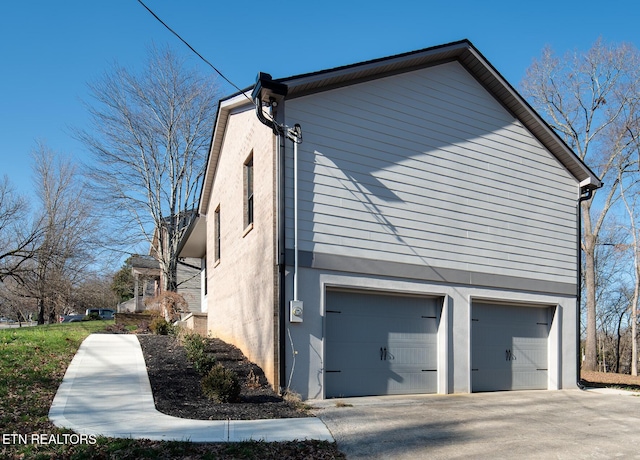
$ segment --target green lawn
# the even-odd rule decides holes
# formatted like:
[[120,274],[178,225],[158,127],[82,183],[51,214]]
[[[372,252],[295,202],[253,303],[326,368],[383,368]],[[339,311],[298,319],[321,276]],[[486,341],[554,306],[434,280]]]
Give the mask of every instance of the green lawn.
[[71,431],[57,429],[48,421],[48,412],[58,387],[70,362],[81,343],[91,333],[102,331],[114,321],[89,321],[85,322],[6,329],[0,330],[0,458],[15,459],[170,459],[180,458],[201,459],[240,459],[263,458],[286,459],[308,458],[319,459],[345,458],[332,443],[311,441],[278,443],[255,442],[219,444],[196,444],[181,442],[163,442],[144,440],[98,438],[95,444],[78,444],[32,443],[33,435],[40,435],[47,439],[63,440]]

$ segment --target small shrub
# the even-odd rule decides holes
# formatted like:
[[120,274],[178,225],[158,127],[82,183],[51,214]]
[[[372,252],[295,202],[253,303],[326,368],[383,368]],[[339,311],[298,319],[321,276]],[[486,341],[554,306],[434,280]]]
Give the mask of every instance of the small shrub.
[[221,364],[216,364],[202,380],[202,386],[204,394],[211,399],[224,403],[237,401],[240,394],[241,388],[237,374],[230,370],[225,369]]
[[147,310],[154,311],[163,316],[168,320],[173,322],[180,319],[181,313],[189,312],[188,303],[182,295],[171,291],[165,291],[160,294],[152,298],[147,298],[144,302]]
[[206,352],[207,340],[199,334],[195,333],[187,333],[182,336],[181,341],[187,355],[187,359],[192,362],[199,356]]
[[192,363],[194,367],[200,374],[205,375],[210,371],[217,362],[215,358],[212,354],[207,353],[206,349],[208,344],[207,339],[196,333],[187,333],[182,336],[182,343],[186,353],[188,360]]
[[172,328],[171,324],[167,322],[164,318],[160,317],[155,317],[149,325],[149,329],[150,329],[152,333],[160,335],[168,335]]
[[287,390],[282,394],[283,399],[297,410],[300,411],[305,412],[311,409],[312,407],[302,401],[301,395],[295,392]]
[[204,353],[198,356],[197,356],[193,363],[194,368],[202,375],[205,375],[209,373],[211,369],[215,366],[217,362],[216,358],[212,354]]

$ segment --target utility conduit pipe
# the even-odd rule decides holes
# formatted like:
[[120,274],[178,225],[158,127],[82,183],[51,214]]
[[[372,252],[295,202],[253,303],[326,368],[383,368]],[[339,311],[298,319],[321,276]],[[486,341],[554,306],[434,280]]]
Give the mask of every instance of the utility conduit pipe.
[[298,232],[298,146],[302,141],[301,124],[295,124],[294,127],[287,130],[287,136],[293,143],[293,148],[294,196],[294,262],[293,285],[293,299],[290,305],[290,322],[302,322],[303,305],[299,298],[299,293],[298,289],[299,281],[299,255]]

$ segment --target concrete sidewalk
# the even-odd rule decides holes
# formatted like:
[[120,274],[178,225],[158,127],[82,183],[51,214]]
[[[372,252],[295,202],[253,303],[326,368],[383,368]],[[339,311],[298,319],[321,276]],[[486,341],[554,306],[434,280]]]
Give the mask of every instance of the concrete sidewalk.
[[155,407],[142,351],[136,335],[104,334],[92,334],[84,341],[70,364],[55,397],[49,413],[50,420],[57,426],[71,429],[80,434],[90,434],[124,438],[140,438],[156,440],[179,440],[197,442],[227,442],[252,440],[281,441],[312,439],[333,441],[331,434],[322,421],[314,417],[304,418],[237,421],[212,421],[183,419],[160,413]]

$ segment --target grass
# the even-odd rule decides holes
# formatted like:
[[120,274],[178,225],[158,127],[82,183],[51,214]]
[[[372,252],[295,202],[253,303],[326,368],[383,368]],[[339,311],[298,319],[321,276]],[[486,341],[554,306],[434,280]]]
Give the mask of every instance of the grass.
[[31,433],[50,429],[51,425],[48,420],[48,410],[68,365],[82,341],[92,332],[103,330],[107,322],[90,321],[86,322],[5,329],[0,332],[0,425],[5,433]]
[[[92,321],[86,322],[7,329],[0,330],[0,458],[7,459],[175,459],[260,459],[264,458],[285,459],[306,458],[323,459],[344,458],[333,443],[318,441],[284,442],[276,443],[256,442],[205,444],[197,444],[186,442],[169,442],[98,437],[93,444],[89,443],[46,444],[30,442],[32,434],[53,435],[60,439],[73,432],[56,428],[48,421],[48,411],[66,370],[82,341],[91,333],[104,331],[106,326],[113,326],[113,321]],[[17,435],[26,437],[29,442],[21,443]]]

